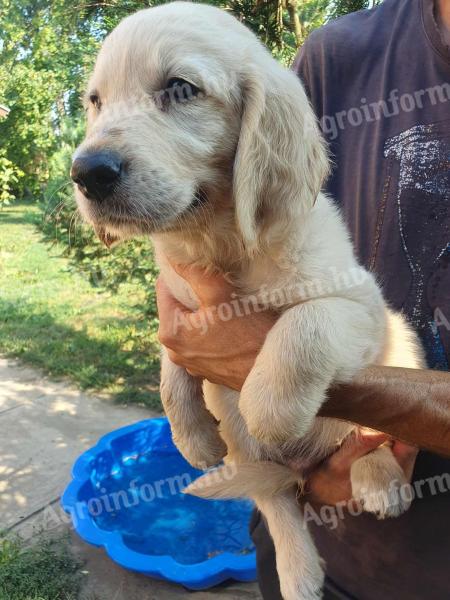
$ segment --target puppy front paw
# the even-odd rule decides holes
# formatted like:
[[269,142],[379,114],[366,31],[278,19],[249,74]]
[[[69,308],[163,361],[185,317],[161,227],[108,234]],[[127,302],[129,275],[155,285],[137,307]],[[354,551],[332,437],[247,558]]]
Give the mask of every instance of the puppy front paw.
[[[304,410],[303,404],[298,398],[276,397],[276,393],[270,385],[264,385],[260,382],[255,382],[250,379],[245,383],[240,395],[239,408],[246,424],[249,434],[260,442],[268,444],[277,444],[302,437],[309,431],[313,424],[316,412]],[[305,403],[307,407],[309,403]]]
[[402,494],[402,484],[399,480],[391,482],[386,488],[382,489],[372,481],[359,481],[354,487],[353,497],[360,503],[365,511],[373,514],[380,520],[386,518],[399,516],[408,509],[410,505],[410,501],[404,498],[404,494]]

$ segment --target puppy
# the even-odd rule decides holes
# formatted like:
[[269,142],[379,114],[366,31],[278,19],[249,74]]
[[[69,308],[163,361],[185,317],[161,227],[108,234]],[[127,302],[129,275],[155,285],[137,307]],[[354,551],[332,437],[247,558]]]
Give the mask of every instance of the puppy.
[[[343,422],[315,417],[331,384],[347,382],[364,367],[376,364],[420,368],[424,361],[416,338],[402,318],[388,310],[374,278],[357,263],[347,231],[333,202],[320,191],[329,167],[323,140],[299,79],[278,64],[252,33],[226,12],[209,6],[178,2],[145,10],[125,19],[106,39],[99,54],[86,96],[88,135],[75,154],[72,169],[79,209],[107,246],[134,235],[152,235],[162,275],[176,298],[193,310],[199,305],[190,287],[173,270],[169,263],[190,264],[224,273],[246,297],[279,311],[280,317],[270,332],[240,393],[193,378],[162,354],[161,396],[177,446],[192,465],[214,465],[224,457],[235,466],[232,478],[209,472],[187,491],[207,497],[250,496],[264,514],[274,541],[282,595],[285,600],[312,600],[320,597],[324,572],[296,500],[297,482],[302,477],[285,466],[294,458],[305,470],[332,453],[355,427]],[[379,517],[398,515],[408,507],[399,490],[406,479],[387,444],[355,462],[351,471],[352,495]]]

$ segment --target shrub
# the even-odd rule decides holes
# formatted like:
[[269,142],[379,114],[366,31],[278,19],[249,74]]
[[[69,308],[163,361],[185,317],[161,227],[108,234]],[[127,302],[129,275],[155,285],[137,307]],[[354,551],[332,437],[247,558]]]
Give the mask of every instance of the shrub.
[[20,169],[13,164],[13,162],[6,158],[6,152],[0,149],[0,209],[2,205],[7,205],[15,199],[14,190],[20,179],[24,174]]

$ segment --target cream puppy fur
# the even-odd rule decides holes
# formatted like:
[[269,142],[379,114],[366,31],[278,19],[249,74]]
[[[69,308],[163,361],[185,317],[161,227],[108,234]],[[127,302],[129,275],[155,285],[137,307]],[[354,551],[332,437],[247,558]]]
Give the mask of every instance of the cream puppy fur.
[[[264,515],[275,544],[282,596],[286,600],[311,600],[320,597],[324,571],[296,500],[296,483],[302,477],[285,466],[294,456],[305,469],[330,454],[355,427],[347,423],[315,417],[332,383],[347,382],[365,366],[377,364],[420,368],[424,363],[418,342],[402,317],[388,310],[374,277],[358,265],[347,231],[333,202],[320,191],[329,168],[322,137],[298,77],[278,64],[252,33],[229,14],[209,6],[178,2],[142,11],[124,20],[104,41],[87,91],[88,132],[74,157],[73,176],[79,185],[76,194],[80,211],[107,244],[135,235],[150,234],[154,242],[162,275],[177,299],[194,310],[198,303],[189,285],[174,272],[169,263],[193,264],[225,273],[246,296],[264,289],[285,292],[285,302],[275,304],[280,316],[270,333],[240,393],[192,378],[184,369],[170,362],[164,351],[162,358],[161,396],[178,448],[193,465],[215,464],[222,458],[235,465],[232,478],[208,474],[188,491],[204,496],[250,495]],[[381,517],[398,515],[409,506],[398,491],[406,479],[387,445],[354,462],[351,472],[353,496],[363,502],[365,509]],[[85,158],[103,152],[114,152],[119,174],[106,197],[90,193],[75,172]]]

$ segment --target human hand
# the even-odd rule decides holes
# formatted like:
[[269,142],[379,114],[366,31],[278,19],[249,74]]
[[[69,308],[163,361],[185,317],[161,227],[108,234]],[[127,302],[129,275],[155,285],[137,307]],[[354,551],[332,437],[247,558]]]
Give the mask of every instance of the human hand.
[[[239,391],[252,367],[268,332],[276,321],[277,315],[271,311],[251,312],[242,316],[233,311],[231,319],[219,319],[216,309],[223,303],[231,303],[235,290],[222,276],[207,274],[200,268],[182,267],[172,266],[189,283],[200,303],[199,310],[191,311],[175,299],[161,277],[156,281],[157,300],[160,324],[159,331],[159,339],[168,350],[170,360],[176,364],[185,368],[191,375],[204,378],[214,383],[221,384]],[[183,320],[188,326],[177,326],[180,320],[178,310],[183,314]],[[208,325],[200,328],[199,323]]]
[[[305,500],[318,505],[336,505],[343,502],[350,502],[352,498],[350,475],[351,466],[358,459],[379,447],[382,444],[390,440],[389,436],[382,433],[367,429],[361,429],[356,433],[349,436],[338,450],[311,472],[307,480]],[[392,441],[392,452],[403,470],[408,481],[411,481],[418,449],[399,441]]]

